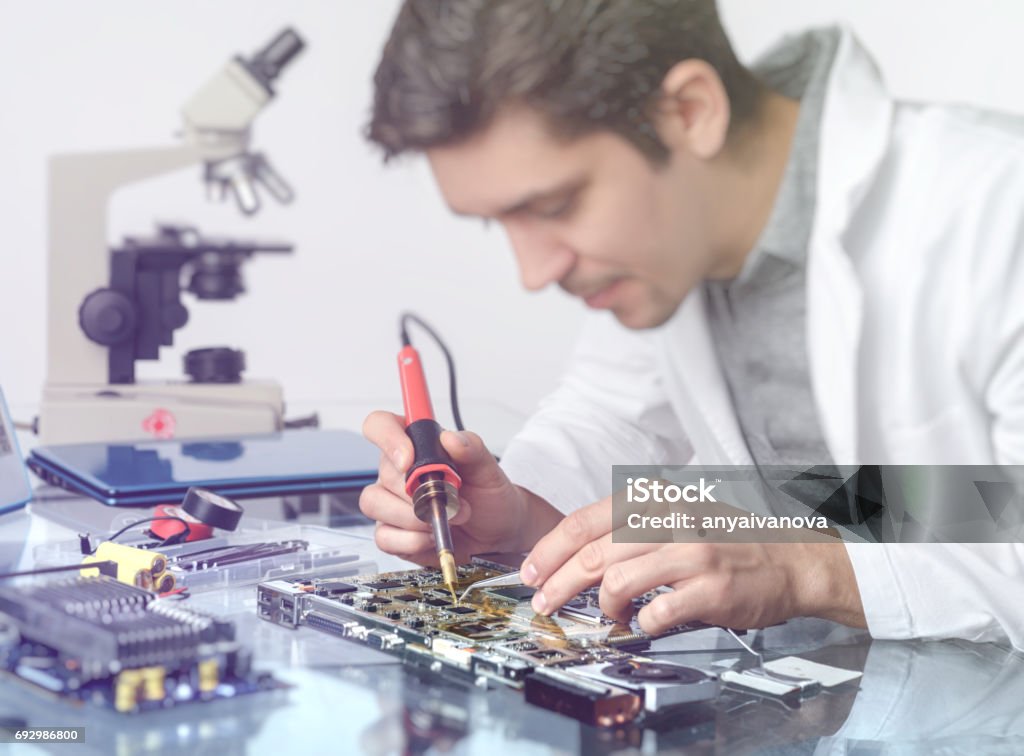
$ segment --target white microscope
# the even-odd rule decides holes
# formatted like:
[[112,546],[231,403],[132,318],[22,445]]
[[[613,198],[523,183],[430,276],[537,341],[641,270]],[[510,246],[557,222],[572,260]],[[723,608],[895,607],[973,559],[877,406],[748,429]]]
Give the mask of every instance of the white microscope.
[[287,28],[251,58],[235,57],[184,105],[181,143],[164,148],[53,156],[49,161],[47,374],[37,429],[44,444],[79,442],[222,436],[269,432],[282,429],[284,408],[282,387],[273,382],[241,381],[244,355],[229,349],[197,350],[185,358],[191,381],[135,382],[134,360],[157,358],[158,346],[171,344],[171,333],[185,324],[188,314],[177,298],[182,288],[202,299],[228,299],[243,291],[237,268],[255,252],[291,252],[289,245],[209,240],[189,228],[161,227],[155,239],[128,239],[121,249],[108,250],[107,205],[112,193],[122,186],[194,164],[203,164],[205,185],[215,200],[232,194],[243,214],[255,214],[260,206],[257,185],[283,204],[293,199],[292,190],[261,154],[250,151],[251,122],[274,97],[273,84],[283,68],[305,47],[297,32]]

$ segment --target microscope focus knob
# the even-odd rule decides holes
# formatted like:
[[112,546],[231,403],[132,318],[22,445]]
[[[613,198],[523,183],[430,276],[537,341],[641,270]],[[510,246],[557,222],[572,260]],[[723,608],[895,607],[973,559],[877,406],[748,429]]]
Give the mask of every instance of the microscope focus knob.
[[79,311],[79,320],[80,326],[89,339],[104,346],[113,346],[125,342],[134,335],[137,319],[136,310],[132,301],[124,293],[111,289],[105,288],[93,291],[85,297]]
[[242,379],[242,374],[246,367],[244,351],[225,347],[208,348],[191,350],[185,355],[184,368],[192,383],[239,383]]

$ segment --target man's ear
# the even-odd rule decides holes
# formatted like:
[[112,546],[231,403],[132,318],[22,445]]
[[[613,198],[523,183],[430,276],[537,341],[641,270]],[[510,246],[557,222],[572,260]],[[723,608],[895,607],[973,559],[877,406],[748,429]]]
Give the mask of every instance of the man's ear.
[[657,129],[662,140],[670,150],[682,149],[701,159],[707,160],[716,156],[725,145],[731,115],[730,102],[724,85],[715,68],[705,61],[697,59],[688,59],[677,63],[668,71],[661,84],[661,97],[656,110]]

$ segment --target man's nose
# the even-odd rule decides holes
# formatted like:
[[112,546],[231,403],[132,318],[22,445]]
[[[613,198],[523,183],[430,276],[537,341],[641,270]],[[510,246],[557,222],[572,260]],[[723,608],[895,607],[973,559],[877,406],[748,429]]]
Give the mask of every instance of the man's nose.
[[512,223],[505,223],[505,229],[515,254],[519,268],[522,285],[529,291],[538,291],[553,283],[560,281],[571,271],[576,261],[575,253],[550,235]]

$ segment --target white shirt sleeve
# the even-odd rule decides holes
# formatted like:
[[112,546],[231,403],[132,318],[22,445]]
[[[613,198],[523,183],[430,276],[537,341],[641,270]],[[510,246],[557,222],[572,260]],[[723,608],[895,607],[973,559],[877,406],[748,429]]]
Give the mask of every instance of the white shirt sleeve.
[[1024,545],[995,543],[987,544],[847,544],[871,635],[878,639],[941,638],[960,638],[980,642],[1009,640],[1017,648],[1024,649]]
[[[871,636],[878,638],[960,638],[976,641],[1009,640],[1017,649],[1024,649],[1024,543],[933,544],[847,544]],[[1008,539],[1021,538],[1024,515],[1022,500],[1024,465],[1024,295],[1024,250],[1016,245],[983,245],[988,258],[977,269],[968,309],[978,317],[970,337],[973,355],[964,371],[971,376],[990,422],[990,439],[994,459],[997,464],[1017,466],[1018,495],[1001,518],[1010,524],[1003,529]],[[992,210],[984,222],[995,238],[1024,240],[1020,214],[1004,207],[1000,212]]]
[[557,389],[542,401],[538,410],[509,444],[500,463],[512,481],[538,495],[565,514],[611,494],[612,464],[684,464],[692,458],[692,450],[670,405],[655,357],[656,341],[651,332],[627,330],[606,313],[588,316],[568,369]]

